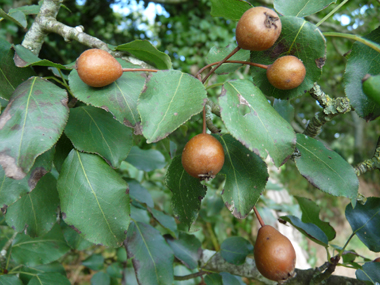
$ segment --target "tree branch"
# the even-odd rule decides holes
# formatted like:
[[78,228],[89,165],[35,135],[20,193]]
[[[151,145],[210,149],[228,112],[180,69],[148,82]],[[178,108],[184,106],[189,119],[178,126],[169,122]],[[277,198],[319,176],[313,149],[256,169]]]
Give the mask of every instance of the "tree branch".
[[379,169],[380,171],[380,136],[379,138],[376,147],[373,157],[362,162],[355,166],[354,169],[357,176],[359,176],[369,171],[374,171],[372,170]]
[[308,124],[304,132],[304,134],[310,137],[316,137],[320,132],[323,125],[328,122],[337,115],[344,114],[351,111],[352,109],[348,98],[344,97],[340,97],[333,99],[322,91],[319,85],[316,82],[313,87],[309,91],[311,96],[319,102],[323,109],[323,111],[316,114],[312,120]]

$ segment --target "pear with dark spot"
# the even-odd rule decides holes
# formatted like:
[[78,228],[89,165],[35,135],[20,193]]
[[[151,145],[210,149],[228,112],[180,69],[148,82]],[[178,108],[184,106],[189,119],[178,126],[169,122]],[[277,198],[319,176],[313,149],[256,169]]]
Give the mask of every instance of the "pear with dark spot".
[[292,277],[293,278],[296,260],[295,250],[287,237],[283,235],[270,225],[264,225],[259,229],[254,249],[254,257],[258,271],[265,277],[271,280],[279,282],[284,281]]

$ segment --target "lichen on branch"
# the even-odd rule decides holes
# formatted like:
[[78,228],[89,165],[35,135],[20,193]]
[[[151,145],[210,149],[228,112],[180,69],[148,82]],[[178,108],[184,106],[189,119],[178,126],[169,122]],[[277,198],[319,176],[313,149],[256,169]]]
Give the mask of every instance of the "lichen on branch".
[[376,147],[373,157],[362,162],[355,166],[354,169],[357,176],[359,176],[369,171],[374,171],[372,170],[379,169],[380,171],[380,136],[379,138]]

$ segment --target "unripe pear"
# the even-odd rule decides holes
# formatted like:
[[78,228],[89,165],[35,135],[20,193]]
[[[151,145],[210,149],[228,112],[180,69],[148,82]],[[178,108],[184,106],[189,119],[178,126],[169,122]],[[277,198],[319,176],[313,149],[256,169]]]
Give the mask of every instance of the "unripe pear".
[[258,271],[265,277],[271,280],[279,282],[293,277],[295,268],[296,258],[295,250],[287,237],[283,235],[270,225],[264,225],[259,229],[254,249],[254,257]]
[[83,82],[90,86],[95,87],[103,87],[108,85],[112,83],[118,79],[123,73],[122,67],[120,63],[111,55],[107,52],[103,50],[99,49],[90,49],[83,52],[77,60],[76,64],[76,68],[79,76]]

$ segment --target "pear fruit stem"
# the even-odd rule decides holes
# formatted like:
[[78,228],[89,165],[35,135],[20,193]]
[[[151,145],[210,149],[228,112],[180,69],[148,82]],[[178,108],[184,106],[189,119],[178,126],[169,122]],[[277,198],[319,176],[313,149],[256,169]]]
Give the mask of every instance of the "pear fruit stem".
[[261,226],[261,227],[265,226],[265,224],[260,215],[258,211],[255,206],[253,208],[256,216]]

